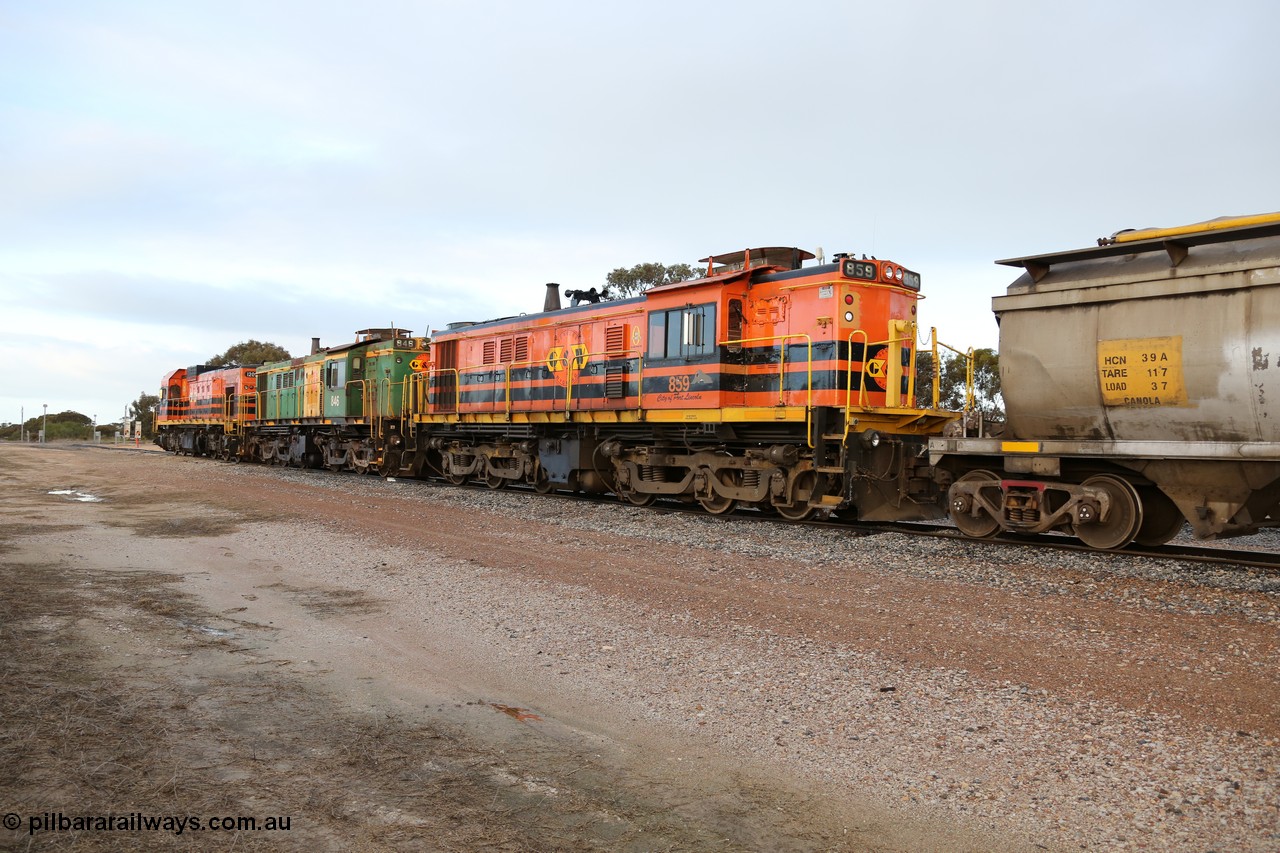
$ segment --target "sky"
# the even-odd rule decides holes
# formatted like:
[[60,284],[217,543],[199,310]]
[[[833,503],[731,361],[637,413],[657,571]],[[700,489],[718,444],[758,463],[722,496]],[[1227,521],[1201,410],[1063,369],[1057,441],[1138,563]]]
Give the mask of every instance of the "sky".
[[749,246],[790,245],[887,257],[923,274],[921,322],[956,347],[999,345],[990,300],[1017,277],[996,259],[1084,247],[1118,230],[1280,210],[1280,5],[1270,0],[1111,2],[612,2],[393,1],[0,1],[0,423],[49,408],[116,420],[171,369],[201,362],[242,340],[267,340],[303,355],[315,335],[327,346],[350,342],[356,329],[396,324],[416,332],[541,309],[547,281],[578,289],[601,285],[610,270],[643,262],[681,263]]

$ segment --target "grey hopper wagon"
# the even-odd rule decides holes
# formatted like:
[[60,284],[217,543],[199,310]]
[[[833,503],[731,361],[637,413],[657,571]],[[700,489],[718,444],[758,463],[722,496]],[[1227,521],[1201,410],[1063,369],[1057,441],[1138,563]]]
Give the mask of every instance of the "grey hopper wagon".
[[930,460],[955,477],[948,494],[950,514],[959,528],[977,537],[1003,530],[1021,532],[1069,531],[1096,548],[1119,548],[1133,541],[1154,545],[1172,538],[1187,521],[1199,539],[1243,535],[1280,523],[1280,214],[1221,219],[1177,228],[1118,233],[1087,249],[999,261],[1025,270],[992,305],[1000,324],[1000,366],[1008,420],[1005,439],[932,439]]

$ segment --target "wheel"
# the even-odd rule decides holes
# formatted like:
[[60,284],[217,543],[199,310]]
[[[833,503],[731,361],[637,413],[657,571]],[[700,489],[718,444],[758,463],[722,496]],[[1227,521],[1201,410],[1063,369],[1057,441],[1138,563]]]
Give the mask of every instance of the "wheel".
[[[738,500],[723,495],[715,491],[713,487],[709,497],[698,496],[697,500],[706,512],[715,515],[722,515],[731,513],[738,507]],[[706,476],[716,478],[723,484],[736,487],[740,476],[732,469],[723,469],[718,474],[708,471]]]
[[810,502],[817,477],[815,472],[805,471],[797,476],[793,490],[793,494],[798,495],[803,493],[807,496],[802,501],[786,506],[775,503],[774,508],[780,516],[789,521],[801,521],[810,517],[815,509]]
[[1074,534],[1088,546],[1102,550],[1108,550],[1120,548],[1130,543],[1143,525],[1142,506],[1136,489],[1127,481],[1111,475],[1097,475],[1086,480],[1082,485],[1105,490],[1109,497],[1111,506],[1106,519],[1072,525]]
[[653,493],[646,493],[633,491],[629,491],[624,494],[624,499],[634,506],[641,507],[645,507],[654,503],[657,499],[657,495]]
[[1143,487],[1139,492],[1142,509],[1142,522],[1134,539],[1136,543],[1149,547],[1163,545],[1175,537],[1182,529],[1185,523],[1185,518],[1174,502],[1156,487]]
[[497,474],[491,473],[487,473],[485,479],[486,486],[491,490],[499,490],[505,487],[508,481],[507,479]]
[[714,515],[722,515],[731,513],[737,506],[737,500],[715,493],[710,498],[700,497],[697,499],[705,511]]
[[[1000,529],[999,521],[991,516],[985,509],[979,508],[977,514],[973,514],[970,499],[966,496],[956,496],[949,500],[948,513],[955,526],[967,536],[974,538],[983,538],[991,536]],[[955,482],[988,482],[999,481],[997,475],[988,470],[977,470],[966,473]]]
[[397,453],[386,453],[378,466],[378,474],[384,478],[396,476],[400,468],[400,455]]
[[539,465],[533,480],[532,485],[535,493],[544,495],[553,492],[553,485],[550,481],[545,469]]
[[792,521],[802,521],[810,517],[814,511],[813,507],[806,503],[802,505],[790,506],[775,505],[775,509],[778,515],[787,520]]
[[469,479],[469,475],[465,474],[457,474],[449,472],[444,475],[447,482],[453,485],[458,486],[465,484]]

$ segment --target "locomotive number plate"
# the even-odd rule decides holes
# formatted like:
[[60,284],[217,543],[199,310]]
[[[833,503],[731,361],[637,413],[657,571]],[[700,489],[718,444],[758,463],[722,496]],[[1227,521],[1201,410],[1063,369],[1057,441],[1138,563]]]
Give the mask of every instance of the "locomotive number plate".
[[1182,362],[1182,336],[1099,341],[1097,349],[1097,372],[1104,406],[1124,407],[1186,406],[1188,402]]

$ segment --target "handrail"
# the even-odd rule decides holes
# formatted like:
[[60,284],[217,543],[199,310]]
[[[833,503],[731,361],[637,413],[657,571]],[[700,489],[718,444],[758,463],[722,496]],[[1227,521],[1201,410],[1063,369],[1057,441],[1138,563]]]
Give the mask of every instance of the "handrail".
[[[863,353],[861,361],[863,368],[859,373],[861,381],[858,382],[858,408],[866,408],[868,404],[865,377],[865,368],[868,355],[873,347],[884,346],[889,348],[888,358],[894,360],[901,370],[900,361],[901,344],[905,341],[915,342],[917,331],[913,322],[907,322],[904,334],[872,342],[864,329],[853,329],[847,339],[849,350],[847,365],[845,419],[845,433],[847,437],[852,410],[853,390],[853,363],[852,349],[855,336],[861,336],[863,345]],[[910,350],[913,354],[908,365],[908,400],[914,404],[914,350]],[[890,382],[886,373],[886,406],[890,401]],[[896,388],[892,393],[897,399],[897,405],[901,405],[902,392]]]
[[[156,419],[157,424],[174,425],[190,424],[195,422],[220,421],[224,429],[234,433],[238,431],[249,414],[243,403],[250,395],[242,393],[229,395],[218,395],[207,397],[168,397],[157,404]],[[257,394],[254,393],[254,412],[256,420],[257,404]],[[182,414],[174,413],[174,409],[180,409]],[[196,408],[202,411],[196,413]]]
[[[643,385],[643,350],[639,348],[629,348],[621,351],[611,350],[584,353],[577,357],[584,359],[583,366],[579,371],[589,365],[592,357],[600,357],[607,361],[611,358],[627,361],[634,357],[640,367],[640,374],[637,387],[637,410],[642,409]],[[566,412],[571,411],[572,394],[574,379],[574,370],[568,368],[566,382]],[[626,393],[624,385],[623,401],[625,406]]]
[[[498,362],[461,368],[433,368],[431,372],[453,372],[457,381],[458,394],[461,390],[461,373],[502,373],[502,411],[509,421],[515,411],[512,390],[514,383],[535,381],[534,370],[546,364],[546,358],[507,362]],[[574,359],[584,359],[582,367],[576,369],[571,367],[566,370],[564,408],[565,413],[573,412],[575,374],[591,364],[592,359],[636,361],[638,369],[637,403],[636,410],[641,411],[641,397],[643,393],[643,376],[644,362],[641,348],[632,347],[624,350],[607,350],[565,355],[566,360],[571,364]],[[515,370],[530,369],[530,375],[527,379],[515,380],[512,375]],[[499,404],[495,399],[491,409],[497,413]],[[460,409],[460,399],[455,404],[455,413]],[[628,395],[624,393],[624,402]]]
[[974,381],[974,347],[969,347],[964,352],[937,339],[936,327],[931,327],[931,334],[933,361],[933,371],[934,377],[932,399],[934,409],[938,409],[940,405],[940,389],[941,367],[938,351],[939,345],[965,359],[966,371],[965,400],[962,411],[968,413],[976,406],[976,391]]
[[343,389],[344,393],[349,392],[351,385],[361,385],[361,404],[362,410],[361,417],[369,418],[369,398],[367,381],[364,379],[352,379],[344,383]]
[[718,342],[717,346],[739,345],[772,341],[779,341],[779,395],[778,406],[786,406],[786,390],[785,386],[786,366],[786,340],[804,338],[807,348],[805,417],[808,446],[812,448],[814,446],[811,426],[813,389],[812,385],[813,365],[813,341],[811,336],[806,333],[792,333],[790,334],[726,340]]
[[[458,413],[460,406],[460,401],[461,387],[459,369],[455,368],[450,368],[432,367],[427,371],[428,381],[428,396],[430,392],[429,382],[431,378],[436,378],[443,374],[452,373],[454,380],[452,413]],[[437,400],[433,405],[428,398],[428,406],[433,406],[439,409],[442,404]],[[450,412],[433,412],[433,414],[446,414]]]

